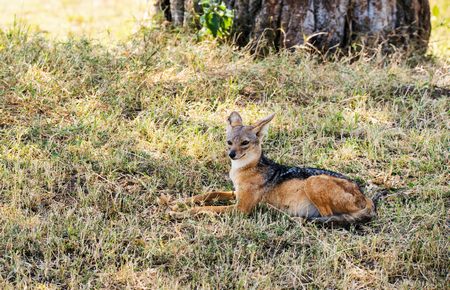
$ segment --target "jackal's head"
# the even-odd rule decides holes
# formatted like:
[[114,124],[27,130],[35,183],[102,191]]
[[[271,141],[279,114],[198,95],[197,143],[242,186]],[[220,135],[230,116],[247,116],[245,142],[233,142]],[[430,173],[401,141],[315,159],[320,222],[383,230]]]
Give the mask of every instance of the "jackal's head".
[[228,154],[231,159],[233,164],[238,163],[242,165],[248,164],[254,161],[258,161],[262,152],[261,146],[262,140],[268,129],[268,123],[274,118],[274,114],[271,115],[257,122],[253,125],[249,125],[247,126],[243,125],[241,116],[236,112],[232,112],[228,118],[227,134]]

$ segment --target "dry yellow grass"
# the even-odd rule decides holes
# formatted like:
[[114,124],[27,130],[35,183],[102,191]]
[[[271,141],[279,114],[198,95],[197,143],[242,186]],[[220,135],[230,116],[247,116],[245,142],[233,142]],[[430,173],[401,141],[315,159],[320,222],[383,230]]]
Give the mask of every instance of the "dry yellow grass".
[[0,0],[0,6],[2,9],[0,12],[0,27],[6,28],[11,26],[15,21],[28,24],[32,29],[41,31],[47,34],[50,38],[67,39],[67,37],[76,37],[85,36],[100,39],[105,43],[113,41],[122,40],[129,36],[136,27],[137,22],[142,21],[145,15],[147,4],[145,0],[118,1],[112,0],[50,0],[46,1],[32,0],[20,0],[14,1]]
[[[449,63],[441,57],[411,60],[397,59],[370,59],[363,56],[357,61],[328,62],[306,54],[284,52],[256,60],[245,52],[211,42],[198,43],[189,35],[182,36],[164,28],[140,31],[124,43],[102,44],[98,41],[86,39],[49,40],[18,25],[0,31],[0,288],[107,288],[163,289],[186,288],[245,288],[444,289],[448,287],[449,235],[448,224],[449,188]],[[160,198],[162,194],[175,197],[191,195],[212,189],[232,189],[226,174],[230,165],[225,153],[224,121],[230,110],[239,110],[247,120],[254,120],[270,112],[277,114],[265,145],[266,154],[278,161],[288,164],[326,167],[367,183],[366,192],[370,196],[380,187],[390,191],[379,207],[379,219],[361,228],[331,229],[297,221],[262,205],[249,218],[237,215],[172,220]]]

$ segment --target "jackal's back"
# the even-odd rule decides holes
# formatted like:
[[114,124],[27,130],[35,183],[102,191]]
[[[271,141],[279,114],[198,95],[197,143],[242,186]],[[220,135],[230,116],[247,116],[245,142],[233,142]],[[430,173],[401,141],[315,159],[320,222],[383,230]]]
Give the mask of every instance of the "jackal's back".
[[351,181],[348,177],[339,173],[328,170],[308,167],[291,167],[279,164],[267,158],[263,155],[260,160],[258,164],[258,169],[264,177],[265,187],[273,187],[278,185],[286,181],[294,179],[299,179],[303,180],[313,176],[326,175]]

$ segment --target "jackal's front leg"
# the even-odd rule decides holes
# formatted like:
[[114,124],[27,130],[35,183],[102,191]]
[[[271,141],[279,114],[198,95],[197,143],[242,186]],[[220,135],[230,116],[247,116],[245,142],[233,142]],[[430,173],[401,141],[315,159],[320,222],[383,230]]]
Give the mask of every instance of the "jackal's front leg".
[[244,192],[239,194],[238,202],[234,205],[224,206],[209,206],[195,207],[190,209],[189,211],[191,214],[195,214],[204,212],[217,213],[224,213],[236,211],[245,214],[249,214],[254,207],[258,204],[261,199],[261,195],[253,194],[250,192]]
[[203,194],[196,195],[192,197],[187,198],[180,200],[180,202],[193,204],[194,203],[199,203],[206,202],[214,200],[223,201],[233,200],[235,199],[235,195],[233,191],[213,191],[215,192],[211,192]]

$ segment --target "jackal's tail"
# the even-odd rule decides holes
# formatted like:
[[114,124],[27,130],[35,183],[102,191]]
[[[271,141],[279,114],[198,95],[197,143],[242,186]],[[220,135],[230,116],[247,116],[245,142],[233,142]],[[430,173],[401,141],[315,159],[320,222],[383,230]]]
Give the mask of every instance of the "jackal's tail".
[[387,189],[383,189],[379,191],[372,197],[373,204],[374,202],[375,210],[377,209],[377,205],[380,199],[387,195],[389,193]]
[[313,218],[312,221],[327,224],[345,225],[350,224],[360,224],[368,222],[377,216],[376,206],[378,201],[387,194],[387,190],[382,190],[374,195],[372,199],[366,197],[366,206],[362,209],[356,212],[349,214],[342,214],[330,216]]

